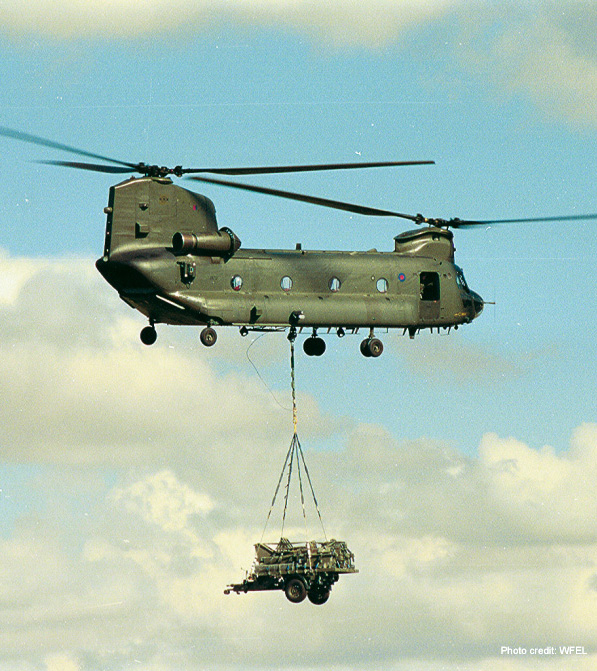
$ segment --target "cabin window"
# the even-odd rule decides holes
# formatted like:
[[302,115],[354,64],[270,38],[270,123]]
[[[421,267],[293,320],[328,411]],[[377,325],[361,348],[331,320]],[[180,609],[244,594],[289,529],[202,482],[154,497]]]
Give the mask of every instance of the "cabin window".
[[438,301],[440,298],[440,283],[439,274],[435,272],[422,272],[420,275],[420,298],[424,301]]
[[230,284],[234,291],[240,291],[243,285],[243,280],[241,276],[237,275],[236,275],[231,279]]
[[281,280],[280,284],[281,288],[286,292],[288,292],[292,289],[293,283],[293,282],[292,278],[288,276],[284,276]]
[[376,285],[378,292],[383,293],[387,293],[388,289],[388,283],[387,279],[383,278],[379,278],[381,279],[378,279]]
[[328,284],[330,291],[334,292],[338,292],[341,286],[341,282],[338,277],[333,277],[329,280],[329,284]]

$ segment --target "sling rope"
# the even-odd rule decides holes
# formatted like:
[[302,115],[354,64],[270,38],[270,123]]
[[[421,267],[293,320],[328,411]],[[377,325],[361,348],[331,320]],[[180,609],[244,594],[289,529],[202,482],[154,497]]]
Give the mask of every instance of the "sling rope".
[[291,354],[291,378],[292,400],[293,419],[294,433],[295,437],[297,434],[297,406],[296,401],[295,378],[295,346],[294,348],[295,337],[290,338]]
[[304,521],[306,541],[308,541],[307,521],[302,473],[302,468],[306,476],[325,540],[327,541],[327,537],[316,497],[301,445],[298,436],[298,429],[295,376],[295,353],[294,342],[297,334],[291,330],[289,337],[291,351],[290,355],[291,371],[291,380],[293,423],[294,432],[274,494],[266,520],[261,539],[262,541],[282,483],[286,471],[288,468],[285,490],[281,532],[281,538],[284,532],[294,462],[296,459],[296,468],[299,485],[300,495]]

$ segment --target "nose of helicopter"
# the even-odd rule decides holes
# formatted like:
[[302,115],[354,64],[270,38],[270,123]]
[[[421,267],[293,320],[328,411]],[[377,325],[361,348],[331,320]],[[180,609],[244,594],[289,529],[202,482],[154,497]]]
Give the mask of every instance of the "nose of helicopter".
[[479,316],[483,310],[484,306],[484,301],[480,295],[475,292],[471,291],[471,295],[473,306],[474,314],[473,319]]

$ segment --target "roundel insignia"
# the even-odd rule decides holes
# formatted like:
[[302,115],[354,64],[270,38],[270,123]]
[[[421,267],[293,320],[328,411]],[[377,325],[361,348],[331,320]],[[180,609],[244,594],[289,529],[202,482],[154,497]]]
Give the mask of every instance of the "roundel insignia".
[[406,278],[406,275],[404,273],[400,273],[398,276],[398,278],[400,282],[404,282]]

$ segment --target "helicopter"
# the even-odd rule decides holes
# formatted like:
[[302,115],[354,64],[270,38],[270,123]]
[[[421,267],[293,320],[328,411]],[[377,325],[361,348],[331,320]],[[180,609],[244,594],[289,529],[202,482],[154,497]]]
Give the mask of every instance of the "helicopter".
[[[157,338],[156,324],[203,326],[199,341],[208,348],[216,344],[218,327],[235,326],[243,337],[253,331],[288,331],[290,340],[306,329],[308,335],[302,346],[308,356],[322,356],[327,346],[320,332],[334,332],[339,337],[365,329],[367,334],[359,346],[364,357],[380,357],[384,345],[374,330],[400,329],[412,339],[420,330],[447,331],[472,322],[482,313],[486,301],[469,288],[461,268],[455,262],[452,229],[507,223],[593,219],[597,214],[520,219],[474,220],[427,218],[420,214],[413,215],[205,176],[209,174],[232,176],[425,165],[435,161],[390,161],[234,168],[183,168],[122,161],[0,126],[0,135],[101,161],[95,162],[47,160],[40,163],[112,174],[140,174],[110,187],[103,254],[95,263],[99,272],[128,305],[142,313],[150,323],[139,332],[142,344],[153,345]],[[175,184],[172,177],[184,177],[198,182],[284,198],[368,216],[393,217],[413,221],[419,228],[402,232],[394,238],[394,251],[310,251],[297,244],[295,249],[244,249],[238,236],[228,227],[218,227],[214,203],[209,198]]]

